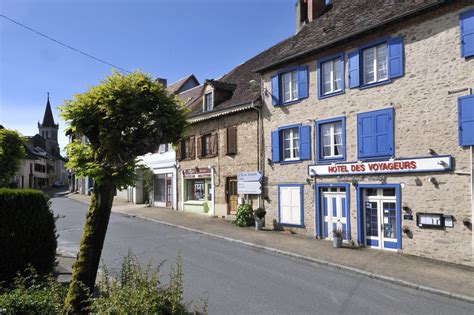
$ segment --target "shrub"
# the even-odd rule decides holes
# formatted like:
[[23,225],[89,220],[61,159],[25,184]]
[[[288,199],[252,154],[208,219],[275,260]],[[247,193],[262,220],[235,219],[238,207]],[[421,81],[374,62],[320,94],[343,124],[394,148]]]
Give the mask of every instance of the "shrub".
[[262,208],[257,208],[254,212],[255,217],[260,220],[263,220],[266,214],[266,211]]
[[0,194],[0,284],[8,286],[12,281],[18,272],[25,270],[29,266],[33,267],[40,275],[49,274],[53,270],[57,245],[55,224],[53,214],[50,209],[50,204],[47,196],[40,191],[36,190],[22,189],[10,189],[2,188]]
[[[171,266],[170,271],[170,278],[168,284],[162,285],[160,278],[160,273],[161,263],[157,268],[153,268],[150,260],[143,268],[139,263],[138,258],[129,251],[128,255],[124,257],[121,269],[115,279],[111,277],[106,267],[103,268],[104,272],[102,278],[99,282],[99,290],[98,297],[90,299],[89,312],[100,314],[188,314],[187,308],[191,303],[184,303],[183,290],[183,269],[182,260],[180,256],[175,266]],[[195,313],[197,313],[198,306],[196,303],[195,308]],[[204,303],[203,312],[206,312]]]
[[62,306],[66,295],[66,288],[58,282],[51,276],[39,276],[31,266],[23,273],[23,277],[17,276],[14,280],[14,289],[6,289],[0,290],[0,314],[57,314],[61,313]]
[[253,211],[251,205],[245,204],[243,204],[239,206],[237,211],[235,224],[241,227],[250,226],[254,225],[255,224],[255,220]]

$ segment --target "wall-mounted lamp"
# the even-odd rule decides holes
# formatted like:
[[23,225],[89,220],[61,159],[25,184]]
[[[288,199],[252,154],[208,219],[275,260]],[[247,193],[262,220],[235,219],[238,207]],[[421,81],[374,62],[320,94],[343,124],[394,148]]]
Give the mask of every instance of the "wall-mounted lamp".
[[272,159],[268,158],[267,159],[268,166],[269,164],[270,166],[274,164],[273,163]]
[[431,155],[437,155],[436,151],[435,151],[432,149],[428,149],[428,153]]
[[436,179],[437,178],[432,177],[428,177],[428,181],[435,185],[438,185],[438,183]]

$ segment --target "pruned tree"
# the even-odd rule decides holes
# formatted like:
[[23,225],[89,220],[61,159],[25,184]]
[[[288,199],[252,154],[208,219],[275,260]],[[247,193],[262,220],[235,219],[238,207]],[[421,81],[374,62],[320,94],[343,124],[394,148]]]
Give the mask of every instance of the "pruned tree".
[[21,161],[25,154],[24,143],[24,139],[17,131],[1,128],[0,131],[0,187],[8,185],[14,175],[18,170],[20,166]]
[[85,136],[89,141],[81,141],[79,136],[65,147],[69,160],[66,166],[80,176],[89,176],[95,180],[85,225],[80,242],[79,253],[73,267],[72,281],[69,286],[64,309],[66,313],[77,313],[84,312],[87,305],[87,296],[93,291],[114,197],[116,190],[134,184],[138,156],[157,151],[160,143],[174,143],[178,141],[186,125],[186,112],[184,107],[174,95],[170,94],[162,84],[154,80],[149,76],[138,71],[128,75],[123,75],[115,71],[98,85],[81,94],[75,95],[73,100],[67,100],[60,108],[62,117],[68,124],[67,131],[75,135]]

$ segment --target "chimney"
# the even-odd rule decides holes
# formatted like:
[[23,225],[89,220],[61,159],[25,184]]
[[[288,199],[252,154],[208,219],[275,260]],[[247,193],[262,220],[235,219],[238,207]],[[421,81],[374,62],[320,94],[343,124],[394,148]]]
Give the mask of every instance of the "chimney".
[[162,84],[166,89],[167,87],[167,79],[162,78],[158,78],[155,80]]
[[298,33],[304,25],[311,22],[320,16],[323,15],[332,4],[333,0],[297,0],[295,7],[296,7],[296,29]]
[[296,33],[298,33],[301,29],[307,22],[308,11],[307,0],[297,0],[295,4],[296,25]]

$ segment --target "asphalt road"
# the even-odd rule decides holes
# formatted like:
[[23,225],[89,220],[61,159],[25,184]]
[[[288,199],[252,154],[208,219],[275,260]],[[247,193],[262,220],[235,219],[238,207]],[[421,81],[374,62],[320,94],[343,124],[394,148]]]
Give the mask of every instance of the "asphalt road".
[[[122,255],[126,254],[129,248],[144,262],[151,258],[155,263],[175,261],[179,251],[184,261],[185,299],[197,301],[200,297],[208,297],[208,314],[451,314],[474,314],[474,305],[394,285],[343,271],[256,249],[222,240],[144,220],[112,213],[102,257],[109,268],[117,268],[120,264]],[[58,243],[59,249],[76,254],[84,222],[87,205],[77,201],[62,197],[51,198],[53,211],[61,217],[57,221]],[[167,268],[162,269],[166,275]]]

